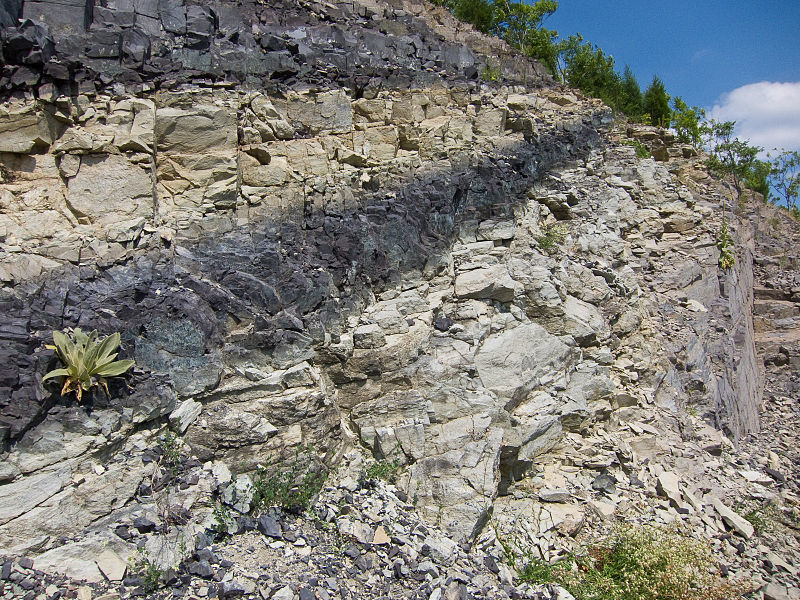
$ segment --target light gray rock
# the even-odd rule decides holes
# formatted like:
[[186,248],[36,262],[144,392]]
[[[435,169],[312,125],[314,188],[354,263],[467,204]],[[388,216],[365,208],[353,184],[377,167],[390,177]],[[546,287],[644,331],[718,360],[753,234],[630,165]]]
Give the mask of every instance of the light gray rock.
[[239,475],[223,489],[221,496],[222,502],[230,506],[235,510],[243,514],[249,513],[255,490],[251,477],[246,474]]
[[563,329],[558,323],[552,331],[572,335],[580,345],[585,346],[594,344],[608,337],[610,330],[599,310],[592,305],[569,295],[564,302]]
[[186,153],[201,152],[220,147],[235,148],[237,143],[236,113],[224,107],[198,102],[189,108],[173,107],[165,107],[157,109],[155,120],[155,135],[159,153]]
[[745,519],[729,508],[720,500],[712,495],[711,502],[714,508],[722,518],[724,522],[741,536],[747,539],[751,539],[754,534],[754,527]]
[[47,149],[55,140],[63,129],[63,124],[59,123],[49,112],[41,107],[31,103],[14,103],[0,110],[0,152],[22,153],[26,154]]
[[271,596],[272,600],[294,600],[295,595],[292,589],[288,584],[278,590]]
[[768,582],[762,589],[764,600],[790,600],[790,596],[787,587],[781,584],[774,582]]
[[28,512],[56,494],[70,481],[70,470],[65,468],[56,469],[54,468],[25,476],[13,482],[0,487],[0,525],[4,524],[13,519]]
[[124,233],[130,230],[131,225],[121,226],[119,222],[131,220],[135,228],[144,223],[136,219],[152,218],[154,207],[152,174],[146,170],[132,163],[121,155],[92,154],[83,156],[80,169],[74,177],[69,180],[67,188],[67,201],[73,212],[88,219],[93,223],[110,227],[111,234],[109,241],[122,240],[128,236]]
[[373,529],[368,525],[359,521],[352,520],[346,517],[343,517],[337,520],[337,528],[342,535],[349,535],[354,537],[359,542],[363,544],[367,544],[371,543],[374,537]]
[[682,498],[679,485],[679,478],[674,472],[665,471],[658,476],[656,487],[658,494],[668,499],[675,509],[676,508],[682,505]]
[[562,503],[569,502],[570,494],[566,489],[560,488],[556,488],[554,489],[543,489],[538,492],[539,498],[542,502]]
[[484,341],[475,356],[475,362],[479,375],[484,386],[503,398],[510,398],[544,384],[554,378],[557,373],[569,368],[572,352],[570,348],[560,340],[535,323],[527,323],[492,334]]
[[458,298],[490,299],[501,302],[509,302],[513,299],[516,292],[522,287],[509,276],[508,269],[503,265],[496,265],[491,267],[477,269],[458,274],[455,280],[455,293]]
[[96,565],[106,579],[112,582],[120,582],[124,577],[127,570],[127,562],[120,557],[117,553],[109,549],[105,549],[95,560]]
[[366,349],[380,348],[386,345],[385,333],[380,326],[374,323],[371,323],[360,326],[353,331],[353,340],[355,348]]
[[[86,539],[75,542],[68,542],[41,554],[35,558],[36,568],[49,573],[61,573],[77,580],[85,579],[88,583],[99,583],[105,580],[101,567],[107,569],[109,576],[118,577],[127,567],[127,558],[134,554],[135,549],[118,538],[93,535]],[[122,579],[113,579],[109,581],[118,581]]]
[[436,535],[432,535],[425,538],[423,543],[423,547],[427,547],[428,551],[428,556],[435,562],[444,565],[451,565],[458,550],[458,546],[453,540]]
[[200,414],[202,410],[202,404],[191,399],[187,399],[179,404],[177,408],[170,413],[169,418],[170,422],[180,433],[184,433],[188,428],[197,418]]
[[479,223],[477,233],[479,239],[486,240],[499,241],[510,240],[514,238],[515,231],[516,227],[514,221],[502,221],[486,220]]

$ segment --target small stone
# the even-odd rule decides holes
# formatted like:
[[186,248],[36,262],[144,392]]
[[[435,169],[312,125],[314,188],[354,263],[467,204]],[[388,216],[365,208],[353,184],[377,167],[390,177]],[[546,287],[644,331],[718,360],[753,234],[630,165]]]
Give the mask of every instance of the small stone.
[[675,473],[669,472],[665,472],[658,476],[656,487],[656,489],[659,495],[668,499],[674,508],[680,506],[682,498],[679,486],[679,478]]
[[283,537],[282,529],[280,523],[272,517],[267,515],[261,515],[257,522],[259,531],[264,535],[276,539],[282,539]]
[[386,345],[385,335],[382,329],[376,324],[366,324],[355,329],[353,333],[353,341],[356,348],[365,349],[379,348]]
[[427,549],[427,554],[436,562],[446,565],[451,563],[457,550],[457,544],[453,541],[447,538],[435,536],[428,536],[424,542],[423,550]]
[[227,582],[223,581],[219,587],[219,596],[222,598],[233,598],[241,596],[246,593],[246,589],[242,583],[234,579]]
[[17,584],[25,590],[28,591],[35,589],[37,586],[36,582],[33,579],[27,578],[22,580]]
[[209,547],[199,549],[194,553],[194,557],[196,561],[205,561],[211,564],[217,562],[217,558],[213,551]]
[[613,476],[604,473],[597,476],[592,483],[592,488],[597,491],[600,491],[609,495],[616,493],[616,480]]
[[133,526],[141,533],[149,533],[154,531],[156,524],[151,520],[144,517],[136,517],[133,522]]
[[178,429],[179,433],[183,434],[188,428],[198,417],[202,410],[202,404],[191,399],[187,399],[179,404],[177,408],[170,413],[169,417],[170,423]]
[[383,545],[391,543],[391,538],[387,534],[383,526],[378,526],[375,531],[372,543],[376,545]]
[[465,585],[454,579],[447,587],[445,591],[445,600],[466,600],[467,596],[467,590]]
[[287,585],[280,589],[275,592],[272,596],[272,600],[294,600],[294,592],[291,587]]
[[566,489],[560,488],[554,489],[544,489],[539,491],[539,498],[542,502],[563,503],[568,502],[570,498],[570,494]]
[[310,587],[304,587],[299,590],[299,600],[316,600],[314,590]]
[[214,574],[214,571],[209,562],[205,560],[201,560],[190,563],[188,569],[189,573],[205,579],[211,578]]
[[77,595],[76,596],[77,600],[92,600],[93,596],[91,587],[86,586],[80,586],[77,591]]

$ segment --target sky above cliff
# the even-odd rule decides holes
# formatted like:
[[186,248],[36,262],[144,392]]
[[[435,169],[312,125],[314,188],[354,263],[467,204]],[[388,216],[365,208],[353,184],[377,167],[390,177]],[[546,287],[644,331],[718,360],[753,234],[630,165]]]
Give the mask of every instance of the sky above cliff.
[[622,0],[603,2],[595,0],[560,0],[558,10],[544,25],[565,37],[576,31],[614,57],[620,72],[629,63],[644,90],[656,74],[662,79],[671,94],[682,96],[689,104],[702,106],[717,120],[736,120],[739,135],[769,150],[775,147],[800,148],[800,1],[796,0],[674,0],[662,3]]

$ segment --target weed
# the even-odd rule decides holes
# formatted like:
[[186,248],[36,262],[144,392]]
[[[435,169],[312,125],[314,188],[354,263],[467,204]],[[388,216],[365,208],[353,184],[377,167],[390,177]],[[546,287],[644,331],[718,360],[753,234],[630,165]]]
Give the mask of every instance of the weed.
[[720,251],[719,264],[720,267],[725,270],[734,266],[735,262],[735,255],[733,250],[734,244],[728,229],[727,222],[723,220],[722,227],[717,242],[717,246]]
[[548,583],[555,581],[563,581],[570,577],[571,565],[571,561],[574,557],[568,557],[562,558],[550,563],[535,557],[530,557],[518,571],[520,581],[530,583],[536,585]]
[[214,508],[212,513],[215,521],[213,528],[219,538],[228,537],[231,526],[235,524],[235,520],[230,510],[225,504],[217,503]]
[[753,527],[756,534],[760,535],[771,528],[771,525],[769,520],[762,510],[758,509],[753,509],[742,515],[744,519],[748,521]]
[[714,559],[708,544],[666,529],[644,526],[620,526],[606,539],[582,549],[579,554],[548,563],[530,555],[523,565],[518,564],[520,557],[514,554],[515,563],[508,563],[516,569],[521,580],[533,583],[556,583],[564,587],[578,600],[721,600],[738,597],[742,592],[752,588],[748,582],[725,580],[718,574],[713,573]]
[[501,79],[502,75],[500,68],[487,63],[487,64],[483,69],[481,73],[481,79],[485,81],[498,81]]
[[301,446],[296,451],[293,459],[274,466],[270,469],[259,467],[254,479],[253,510],[271,506],[279,506],[291,512],[299,512],[309,507],[312,501],[321,489],[325,481],[327,473],[321,465],[316,464],[309,449]]
[[651,153],[647,146],[641,142],[637,140],[627,140],[623,142],[624,145],[634,147],[637,158],[644,159],[653,157]]
[[767,219],[767,223],[770,227],[771,229],[776,230],[779,228],[780,223],[780,219],[778,215],[773,215]]
[[568,232],[566,225],[559,223],[555,223],[542,228],[542,235],[535,238],[540,247],[544,250],[548,252],[555,248],[556,246],[561,244],[566,240],[566,236]]
[[170,470],[173,476],[177,475],[180,468],[182,455],[180,450],[178,438],[173,432],[167,430],[159,439],[158,445],[162,452],[162,461]]
[[159,587],[163,572],[150,557],[145,549],[141,547],[138,550],[138,555],[130,557],[129,564],[131,571],[141,578],[142,582],[142,586],[146,594],[156,591]]
[[397,472],[400,467],[400,462],[396,460],[391,462],[383,460],[384,461],[378,461],[367,468],[365,472],[365,477],[368,479],[382,479],[389,482],[394,482],[397,476]]

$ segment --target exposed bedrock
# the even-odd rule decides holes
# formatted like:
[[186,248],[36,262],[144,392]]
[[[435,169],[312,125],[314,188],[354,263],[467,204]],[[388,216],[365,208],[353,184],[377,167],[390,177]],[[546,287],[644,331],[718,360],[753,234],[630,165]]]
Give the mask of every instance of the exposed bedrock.
[[[0,548],[42,555],[44,565],[64,565],[76,576],[101,577],[92,557],[110,544],[121,557],[132,549],[112,533],[117,524],[154,512],[150,498],[167,487],[149,452],[168,421],[189,447],[200,476],[175,493],[188,532],[210,527],[215,497],[244,512],[247,503],[236,499],[258,465],[278,464],[306,446],[318,461],[335,465],[346,448],[360,444],[375,457],[401,465],[399,484],[421,513],[461,542],[480,532],[500,496],[554,455],[566,465],[604,469],[628,459],[598,450],[577,458],[563,449],[600,423],[623,423],[641,409],[676,417],[689,404],[735,439],[757,429],[761,387],[752,335],[752,243],[747,224],[730,217],[737,239],[737,266],[722,272],[716,243],[721,195],[713,181],[696,177],[698,159],[665,131],[641,129],[660,144],[662,161],[639,159],[614,130],[609,109],[560,87],[521,85],[537,68],[530,63],[506,84],[478,82],[471,71],[496,42],[479,37],[467,44],[454,29],[419,45],[396,77],[360,86],[339,80],[318,61],[340,61],[320,48],[347,49],[351,36],[393,40],[392,53],[405,37],[360,4],[349,7],[354,31],[340,35],[331,23],[309,26],[311,7],[285,9],[258,62],[280,52],[315,60],[266,88],[198,82],[209,72],[188,67],[187,60],[218,60],[231,47],[251,43],[216,4],[151,14],[134,1],[129,14],[108,2],[46,31],[30,24],[4,30],[4,54],[17,35],[45,35],[24,48],[50,48],[51,57],[67,56],[76,40],[89,44],[78,88],[71,97],[19,82],[20,63],[9,63],[11,98],[0,107],[0,335],[0,507]],[[57,361],[45,347],[54,330],[77,326],[122,334],[122,354],[136,359],[135,372],[80,406],[40,379]],[[144,27],[152,47],[140,66],[128,66],[124,39]],[[155,41],[176,45],[168,55],[188,87],[160,76]],[[120,73],[153,79],[153,88],[116,87],[102,78],[113,63]],[[431,31],[426,18],[409,16],[412,31]],[[53,3],[28,1],[21,11],[43,10]],[[113,27],[90,27],[111,15],[120,21]],[[433,43],[438,54],[427,62],[419,53]],[[238,72],[221,70],[218,79],[235,80]],[[282,44],[299,29],[295,50]]]

